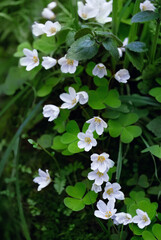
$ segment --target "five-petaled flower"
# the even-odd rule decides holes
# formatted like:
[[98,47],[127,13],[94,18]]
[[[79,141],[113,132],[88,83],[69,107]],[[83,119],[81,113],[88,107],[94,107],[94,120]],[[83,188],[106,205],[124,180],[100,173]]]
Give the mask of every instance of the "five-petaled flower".
[[48,121],[52,121],[58,117],[60,110],[57,106],[50,104],[46,105],[43,107],[43,115],[45,118],[49,118]]
[[47,172],[45,172],[40,169],[38,170],[39,176],[39,177],[34,178],[33,181],[34,182],[39,184],[38,189],[36,190],[41,191],[42,189],[43,188],[44,188],[48,185],[50,184],[51,180],[50,176],[47,169],[46,171]]
[[94,171],[88,173],[88,179],[91,180],[95,180],[94,184],[95,183],[97,185],[101,185],[104,183],[102,182],[107,182],[109,181],[109,177],[107,173],[107,171],[103,172],[105,173],[100,172],[98,169]]
[[119,191],[121,188],[120,184],[116,183],[112,183],[112,184],[109,182],[107,182],[105,187],[103,195],[103,199],[109,199],[107,200],[113,199],[124,200],[124,195],[122,191]]
[[79,135],[77,135],[80,140],[78,143],[78,147],[81,149],[83,149],[83,147],[85,151],[89,151],[94,145],[94,148],[97,144],[97,141],[94,139],[93,134],[93,133],[87,130],[85,133],[81,132],[77,134]]
[[106,172],[104,171],[108,170],[114,166],[114,162],[110,159],[109,158],[109,154],[105,153],[103,153],[99,155],[95,153],[93,154],[92,154],[90,158],[91,158],[92,163],[91,165],[91,169],[94,170],[98,169],[101,172]]
[[97,208],[99,209],[95,211],[94,214],[95,216],[99,218],[106,219],[106,220],[112,218],[116,212],[117,210],[113,207],[115,207],[115,201],[113,200],[109,200],[107,204],[106,204],[101,200],[100,199],[97,203]]
[[114,216],[113,221],[114,219],[114,224],[118,225],[121,224],[125,225],[129,224],[133,222],[133,220],[132,216],[128,213],[120,212],[121,213],[116,213]]
[[153,4],[148,0],[147,0],[142,3],[140,3],[140,7],[141,11],[155,11],[155,8]]
[[136,210],[137,215],[133,217],[133,223],[137,223],[138,227],[141,229],[142,229],[146,226],[148,226],[151,222],[151,221],[147,213],[148,212],[145,212],[139,209]]
[[91,132],[96,131],[97,134],[100,135],[103,133],[105,127],[106,128],[107,128],[107,124],[104,120],[99,117],[93,117],[93,118],[88,120],[88,121],[85,122],[90,123],[89,128],[88,128]]
[[105,65],[101,63],[100,63],[96,65],[93,70],[92,73],[94,76],[98,76],[99,78],[103,78],[106,74],[107,76],[107,71]]
[[46,32],[46,36],[49,37],[54,36],[57,32],[61,30],[61,26],[59,22],[58,21],[53,23],[54,22],[48,21],[44,24],[43,32],[44,31],[45,34]]
[[24,48],[23,51],[24,55],[26,55],[26,57],[24,57],[20,58],[20,65],[22,66],[26,66],[26,70],[29,71],[33,69],[34,68],[39,65],[39,61],[38,54],[37,50],[34,49],[33,51],[26,48]]
[[64,73],[71,73],[71,74],[75,72],[78,65],[78,61],[69,59],[66,57],[66,54],[65,56],[61,58],[58,60],[58,64],[61,65],[61,71]]
[[60,99],[66,103],[63,103],[61,106],[62,109],[70,109],[72,108],[77,104],[79,97],[76,92],[74,88],[73,87],[69,87],[68,92],[69,90],[69,95],[68,93],[64,93],[60,94]]
[[130,75],[128,70],[126,69],[120,69],[119,71],[115,73],[115,78],[118,82],[123,83],[127,83],[127,80],[130,79]]

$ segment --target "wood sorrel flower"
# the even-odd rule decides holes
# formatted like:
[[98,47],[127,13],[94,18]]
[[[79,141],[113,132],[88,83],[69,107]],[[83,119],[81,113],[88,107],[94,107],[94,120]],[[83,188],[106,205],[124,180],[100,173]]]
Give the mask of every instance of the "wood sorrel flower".
[[99,185],[95,185],[97,184],[93,183],[91,190],[97,193],[102,191],[102,187]]
[[49,37],[54,36],[57,32],[61,30],[61,26],[59,22],[58,21],[53,23],[54,22],[48,21],[44,24],[43,32],[44,30],[44,34],[45,32],[48,38]]
[[124,200],[124,196],[123,192],[119,191],[121,188],[120,184],[116,183],[112,183],[112,184],[109,182],[108,181],[105,187],[103,195],[103,199],[109,199],[107,200],[113,199]]
[[23,51],[24,55],[26,55],[26,57],[24,57],[20,58],[20,65],[22,66],[26,66],[26,70],[29,71],[33,69],[34,68],[39,65],[39,61],[38,54],[37,50],[35,48],[33,51],[26,48],[24,48]]
[[142,229],[146,226],[148,226],[151,222],[151,221],[147,213],[139,209],[136,210],[137,215],[133,217],[133,223],[137,223],[138,227]]
[[113,221],[114,219],[114,224],[118,225],[121,224],[126,225],[132,223],[133,219],[131,215],[127,213],[121,212],[120,213],[116,213],[114,216]]
[[79,98],[78,100],[81,105],[82,105],[88,102],[89,97],[87,93],[88,92],[82,91],[78,92],[77,94]]
[[34,23],[32,26],[32,31],[33,35],[38,36],[42,35],[43,33],[44,35],[43,27],[44,29],[44,24],[39,23],[35,22]]
[[105,172],[107,169],[107,171],[114,166],[114,162],[110,159],[109,158],[109,154],[105,153],[103,153],[99,155],[95,153],[93,154],[92,154],[90,158],[91,158],[92,163],[91,165],[91,169],[94,170],[98,169],[101,172]]
[[155,11],[155,8],[153,4],[148,0],[147,0],[142,3],[140,3],[140,7],[141,11]]
[[47,8],[51,10],[55,8],[57,5],[57,3],[53,1],[54,2],[49,3],[47,6]]
[[78,1],[78,13],[79,17],[80,17],[84,20],[88,20],[88,19],[96,17],[98,13],[98,9],[90,6],[87,4],[84,5],[82,2]]
[[51,20],[55,18],[55,14],[48,8],[44,8],[41,14],[43,18]]
[[85,148],[84,149],[85,151],[89,151],[92,147],[97,145],[97,141],[93,138],[93,133],[87,130],[85,133],[81,132],[77,134],[79,135],[77,135],[80,140],[78,143],[78,147],[81,149]]
[[44,188],[48,185],[50,184],[51,180],[50,176],[47,169],[46,171],[47,172],[45,172],[40,169],[38,170],[39,176],[39,177],[34,178],[33,181],[34,182],[39,184],[38,189],[36,190],[41,191],[42,189],[43,188]]
[[119,70],[115,75],[115,78],[118,82],[123,83],[127,83],[127,80],[130,79],[130,75],[128,70],[124,69]]
[[103,172],[105,173],[100,172],[98,169],[94,171],[88,173],[88,179],[91,180],[95,180],[94,184],[95,183],[97,185],[102,185],[104,181],[105,182],[108,182],[109,178],[108,173],[107,175],[107,171]]
[[105,65],[101,63],[100,63],[96,65],[93,70],[92,73],[94,76],[98,76],[99,78],[103,78],[106,74],[107,76],[107,71]]
[[99,209],[95,211],[94,214],[96,217],[104,219],[108,219],[113,217],[117,210],[118,209],[114,209],[115,205],[115,201],[113,200],[109,200],[107,204],[107,205],[101,200],[100,199],[97,203],[97,208]]
[[63,103],[61,106],[62,109],[70,109],[72,108],[77,104],[79,97],[76,93],[75,89],[73,87],[69,87],[69,94],[65,93],[60,94],[60,99],[66,103]]
[[46,105],[43,107],[43,115],[45,118],[49,118],[48,121],[52,121],[58,117],[60,110],[57,106],[50,104]]
[[88,121],[85,122],[90,123],[89,128],[88,128],[91,132],[96,131],[97,134],[100,135],[103,133],[105,127],[106,128],[107,128],[107,124],[104,120],[99,117],[93,117],[93,118],[88,120]]
[[76,70],[77,65],[78,67],[78,61],[69,59],[66,58],[66,54],[65,56],[61,58],[58,60],[58,64],[61,65],[61,71],[64,73],[71,73],[71,74],[75,72]]
[[51,68],[56,65],[57,61],[57,60],[51,57],[41,57],[43,58],[42,65],[46,70]]

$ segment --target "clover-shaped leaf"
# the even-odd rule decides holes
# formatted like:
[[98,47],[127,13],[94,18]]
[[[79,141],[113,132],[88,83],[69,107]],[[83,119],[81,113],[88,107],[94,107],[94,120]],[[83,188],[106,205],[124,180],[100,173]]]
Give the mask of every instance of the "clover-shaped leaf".
[[134,113],[129,113],[127,114],[121,114],[119,118],[117,119],[109,120],[108,125],[109,123],[109,130],[110,136],[115,137],[113,138],[120,136],[121,141],[124,143],[129,143],[136,137],[140,136],[142,132],[141,128],[138,126],[129,126],[134,123],[138,120],[138,115]]
[[64,203],[66,206],[74,211],[78,211],[82,210],[85,206],[85,205],[89,205],[94,203],[96,201],[97,195],[95,192],[91,191],[89,191],[84,197],[84,195],[86,191],[86,185],[84,183],[80,182],[79,182],[74,185],[76,186],[68,186],[66,189],[66,191],[70,197],[68,197],[64,199]]
[[155,97],[156,100],[161,103],[161,87],[157,87],[152,89],[149,91],[149,93],[150,95],[154,97]]
[[158,145],[155,145],[148,147],[141,152],[143,153],[150,152],[150,153],[159,158],[161,158],[161,147]]
[[152,231],[155,236],[158,240],[161,240],[161,224],[154,224],[152,228]]

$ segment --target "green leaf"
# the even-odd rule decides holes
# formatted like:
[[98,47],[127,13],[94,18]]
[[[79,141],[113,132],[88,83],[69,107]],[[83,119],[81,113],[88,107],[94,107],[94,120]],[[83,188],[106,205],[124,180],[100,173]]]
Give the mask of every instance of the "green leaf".
[[158,195],[159,193],[160,191],[161,193],[161,184],[158,186],[154,186],[149,188],[147,192],[148,192],[148,194],[154,195]]
[[73,142],[78,139],[76,135],[75,134],[67,133],[69,132],[65,133],[64,133],[61,138],[61,142],[64,144],[69,144]]
[[66,206],[74,211],[79,211],[83,209],[84,209],[85,205],[82,201],[82,200],[72,198],[68,197],[64,199],[64,202],[65,206]]
[[78,146],[78,140],[74,142],[69,145],[68,148],[69,152],[74,153],[72,154],[82,152],[84,151],[84,149],[80,149]]
[[75,120],[70,120],[72,121],[69,121],[66,127],[67,132],[75,134],[78,134],[80,131],[79,127]]
[[144,231],[142,234],[143,239],[146,240],[156,240],[156,239],[152,233],[148,231]]
[[[95,63],[91,61],[87,64],[86,71],[86,72],[88,75],[93,77],[93,76],[92,72],[96,64],[97,63]],[[99,79],[100,79],[100,78],[99,77]]]
[[154,224],[152,228],[152,231],[155,236],[158,240],[161,240],[161,224]]
[[139,177],[138,184],[138,185],[144,188],[148,188],[149,186],[149,184],[148,179],[146,175],[142,175]]
[[126,49],[126,53],[130,62],[132,63],[134,67],[138,69],[140,71],[142,71],[144,63],[142,54],[135,52],[131,51],[128,49]]
[[74,185],[76,186],[68,186],[66,189],[67,194],[72,197],[80,199],[82,199],[86,191],[86,186],[85,184],[81,182],[78,182]]
[[130,50],[131,51],[136,52],[140,53],[138,52],[143,52],[147,51],[146,44],[144,42],[134,41],[136,42],[132,42],[125,46],[125,48]]
[[38,97],[42,97],[46,96],[52,92],[53,87],[57,85],[59,83],[60,79],[61,78],[51,78],[47,79],[44,85],[37,91],[37,95]]
[[121,101],[119,99],[119,94],[117,90],[113,89],[113,90],[108,91],[107,96],[104,100],[104,104],[105,103],[109,106],[113,108],[117,108],[121,106]]
[[16,57],[23,57],[24,56],[23,49],[26,48],[32,50],[31,44],[28,42],[25,42],[21,43],[19,46],[18,44],[17,51],[14,55]]
[[133,16],[131,21],[133,22],[131,23],[141,23],[157,19],[159,18],[159,14],[155,12],[151,11],[143,11],[141,12],[140,12],[136,14]]
[[96,40],[92,39],[90,35],[87,35],[80,38],[73,43],[68,51],[67,56],[67,58],[75,60],[85,60],[93,58],[97,53],[98,51],[98,44],[94,41]]
[[102,78],[100,79],[99,77],[95,76],[93,79],[96,86],[100,87],[101,86],[108,86],[108,82],[106,78]]
[[107,39],[102,43],[104,48],[105,48],[114,59],[116,62],[119,60],[119,54],[116,43],[113,39],[107,38],[109,39]]
[[39,138],[37,142],[38,142],[38,144],[44,148],[48,148],[51,147],[52,143],[52,139],[53,139],[51,135],[47,134],[42,135],[40,138]]
[[54,36],[50,37],[45,36],[47,35],[42,35],[41,38],[36,39],[33,45],[33,49],[34,48],[42,52],[42,53],[49,54],[57,49],[57,46],[55,42],[55,38]]
[[153,132],[153,134],[157,137],[161,137],[161,127],[160,129],[161,123],[161,116],[159,116],[155,118],[146,125],[147,128],[152,132]]
[[82,28],[84,29],[80,29],[75,35],[75,40],[76,40],[88,34],[92,34],[92,32],[90,28]]
[[64,189],[66,182],[66,181],[65,177],[64,177],[57,175],[54,179],[54,187],[58,194],[60,195]]
[[161,158],[161,147],[158,145],[155,145],[151,146],[143,150],[142,153],[149,152],[155,156],[159,158]]
[[96,202],[96,199],[98,194],[93,191],[89,191],[85,196],[83,199],[84,204],[89,205],[90,205]]
[[51,148],[55,150],[62,150],[67,148],[67,145],[62,143],[61,140],[61,136],[56,136],[55,138],[54,136],[53,144]]
[[161,87],[157,87],[152,89],[149,91],[149,93],[150,95],[154,97],[155,97],[156,100],[161,103]]

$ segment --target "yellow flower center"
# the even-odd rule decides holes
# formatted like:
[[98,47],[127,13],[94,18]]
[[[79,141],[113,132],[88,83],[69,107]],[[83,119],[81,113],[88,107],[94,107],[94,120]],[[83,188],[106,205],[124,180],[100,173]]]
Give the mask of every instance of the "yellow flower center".
[[50,30],[51,34],[56,33],[56,28],[55,27],[51,27]]
[[46,178],[46,181],[49,181],[50,179],[50,177],[48,175]]
[[72,101],[72,105],[74,105],[77,101],[75,97]]
[[110,218],[112,215],[111,211],[107,212],[106,211],[105,217]]
[[74,61],[74,60],[67,59],[67,64],[69,65],[73,65]]
[[91,143],[91,139],[88,137],[86,137],[85,140],[86,143],[90,144]]
[[145,216],[144,214],[142,218],[144,222],[147,222],[148,221],[148,217],[147,219],[146,215]]
[[104,174],[98,171],[97,174],[99,177],[102,177]]
[[142,8],[143,11],[146,11],[147,9],[145,5],[143,5]]
[[113,188],[110,188],[106,191],[108,195],[111,195],[113,192]]
[[94,121],[97,123],[101,123],[101,119],[97,118],[96,116],[94,119]]
[[38,59],[35,55],[33,58],[34,63],[37,63],[38,61]]
[[105,157],[101,156],[99,156],[97,161],[101,162],[101,163],[105,161]]
[[87,14],[83,13],[82,12],[82,17],[86,19],[87,18]]
[[104,66],[97,65],[99,66],[96,66],[100,69],[104,69]]

